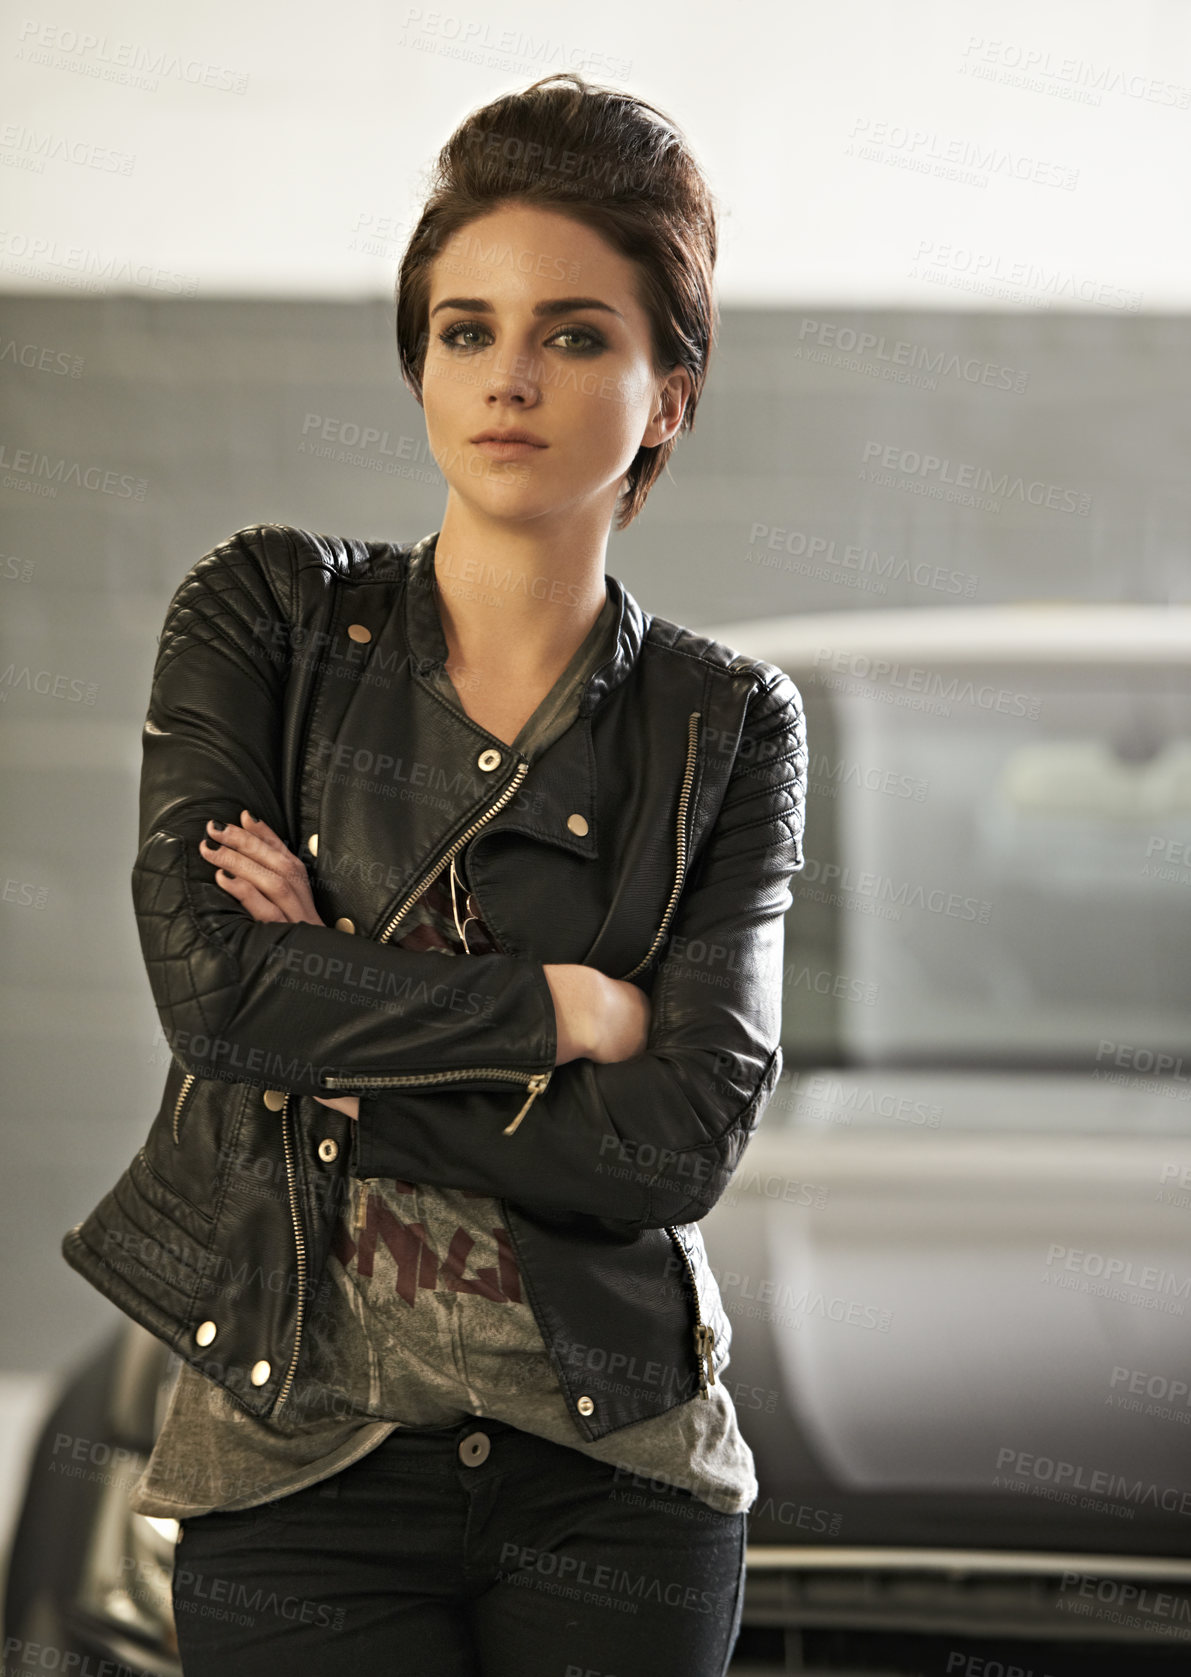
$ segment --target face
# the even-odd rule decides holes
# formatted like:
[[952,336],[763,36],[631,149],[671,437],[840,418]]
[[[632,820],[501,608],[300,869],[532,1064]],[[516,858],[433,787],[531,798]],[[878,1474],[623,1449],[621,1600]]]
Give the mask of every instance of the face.
[[[659,375],[653,368],[650,322],[636,294],[637,267],[595,231],[562,213],[513,202],[471,222],[444,245],[431,268],[427,348],[422,393],[430,448],[454,496],[490,518],[521,522],[582,513],[610,522],[625,473],[642,445],[653,446],[677,432],[692,385],[683,368]],[[475,441],[483,432],[526,430],[536,443],[510,447]]]

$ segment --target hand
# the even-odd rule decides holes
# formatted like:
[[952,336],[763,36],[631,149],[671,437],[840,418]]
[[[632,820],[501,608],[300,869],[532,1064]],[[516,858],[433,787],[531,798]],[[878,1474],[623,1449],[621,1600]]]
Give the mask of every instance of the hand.
[[644,992],[630,981],[611,978],[595,969],[578,964],[547,964],[543,967],[555,1005],[557,1032],[557,1065],[583,1056],[604,1064],[630,1059],[645,1051],[651,1022],[651,1002]]
[[318,1102],[345,1113],[354,1121],[358,1120],[359,1096],[344,1096],[332,1098],[312,1097]]
[[306,867],[267,824],[242,810],[243,826],[231,822],[215,833],[213,820],[207,823],[213,835],[198,841],[204,859],[216,866],[216,882],[233,896],[256,921],[325,925],[315,908]]
[[[215,839],[203,838],[199,847],[205,859],[217,865],[216,882],[238,901],[255,921],[325,925],[314,906],[307,872],[300,860],[267,824],[243,810],[244,825],[228,824],[221,829]],[[321,1103],[347,1114],[353,1121],[358,1119],[359,1096],[329,1098],[313,1097]]]

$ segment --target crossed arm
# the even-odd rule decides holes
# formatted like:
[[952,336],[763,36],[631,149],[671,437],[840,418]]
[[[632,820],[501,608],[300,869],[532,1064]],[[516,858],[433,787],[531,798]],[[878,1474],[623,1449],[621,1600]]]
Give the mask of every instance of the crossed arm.
[[[209,835],[197,843],[203,859],[216,867],[216,881],[255,921],[325,925],[315,908],[306,867],[267,823],[244,808],[241,824],[208,822]],[[556,1065],[583,1057],[604,1064],[629,1059],[645,1050],[650,1022],[650,999],[632,982],[615,979],[584,965],[555,963],[543,966],[555,1009],[558,1047]],[[357,1120],[359,1096],[313,1097]]]

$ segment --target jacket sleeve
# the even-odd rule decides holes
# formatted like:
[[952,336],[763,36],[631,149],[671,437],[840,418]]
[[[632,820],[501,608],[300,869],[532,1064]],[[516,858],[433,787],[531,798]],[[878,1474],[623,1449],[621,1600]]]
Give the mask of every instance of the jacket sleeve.
[[751,698],[720,812],[680,896],[677,916],[652,992],[651,1025],[646,1051],[630,1060],[607,1064],[582,1058],[559,1065],[514,1132],[502,1133],[515,1108],[482,1092],[379,1091],[361,1095],[350,1168],[357,1177],[388,1176],[485,1191],[549,1215],[590,1214],[637,1229],[700,1219],[723,1193],[780,1073],[784,916],[792,901],[790,878],[801,867],[807,767],[805,722],[800,694],[788,675],[766,664]]
[[[500,953],[470,960],[466,986],[446,983],[424,955],[327,927],[256,922],[216,880],[216,869],[197,848],[209,818],[240,824],[242,809],[265,819],[297,854],[299,838],[287,830],[280,782],[286,693],[299,657],[278,642],[297,644],[297,545],[286,527],[265,525],[238,531],[192,566],[170,602],[157,653],[143,738],[138,850],[130,879],[138,931],[153,998],[172,1052],[187,1072],[309,1094],[326,1093],[325,1071],[393,1074],[508,1067],[528,1079],[553,1067],[557,1049],[553,1000],[541,963]],[[477,1082],[509,1096],[510,1082]]]

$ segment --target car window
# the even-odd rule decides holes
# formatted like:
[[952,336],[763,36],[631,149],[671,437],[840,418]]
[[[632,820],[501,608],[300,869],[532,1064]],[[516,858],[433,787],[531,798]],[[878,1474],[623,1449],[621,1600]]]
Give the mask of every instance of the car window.
[[1182,1079],[1191,1091],[1191,677],[1172,667],[1034,667],[1018,664],[947,672],[930,691],[817,679],[815,672],[790,669],[804,696],[811,755],[804,871],[794,879],[786,930],[783,1046],[787,1065],[827,1064],[1090,1069],[1127,1050],[1130,1067]]

